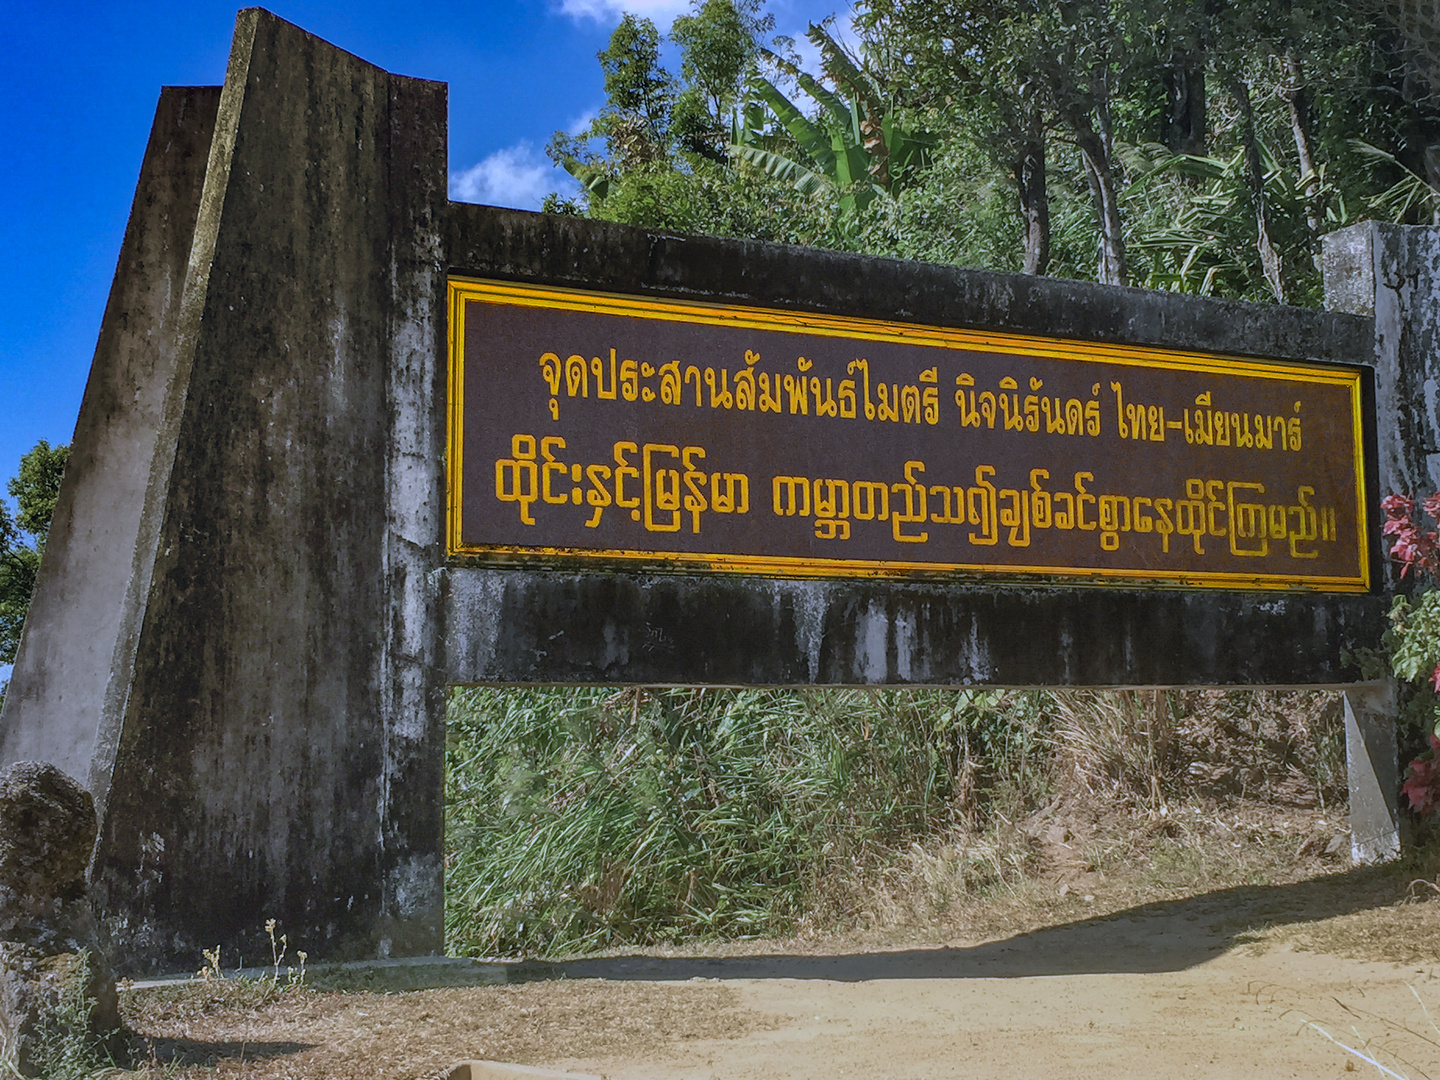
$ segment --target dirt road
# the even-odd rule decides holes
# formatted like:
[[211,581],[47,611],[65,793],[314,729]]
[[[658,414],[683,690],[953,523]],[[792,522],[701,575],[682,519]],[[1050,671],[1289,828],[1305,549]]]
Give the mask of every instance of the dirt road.
[[1357,1049],[1365,1042],[1391,1066],[1397,1053],[1410,1064],[1401,1071],[1412,1077],[1440,1073],[1440,1048],[1395,1032],[1397,1022],[1438,1039],[1407,985],[1413,985],[1424,1002],[1440,1006],[1440,990],[1430,969],[1344,960],[1312,952],[1251,945],[1205,956],[1202,927],[1161,917],[1141,917],[976,947],[707,963],[592,965],[593,972],[628,978],[663,978],[697,970],[735,990],[737,1005],[760,1020],[737,1034],[629,1051],[566,1055],[555,1062],[615,1077],[816,1080],[844,1075],[902,1080],[961,1077],[1325,1077],[1346,1075],[1348,1063],[1361,1064],[1303,1023],[1313,1019]]
[[[1308,1019],[1411,1079],[1440,1075],[1440,1036],[1421,1004],[1440,1014],[1440,902],[1379,909],[1362,901],[1347,874],[1332,881],[1227,890],[1088,917],[987,941],[924,942],[896,948],[836,940],[816,946],[748,945],[746,954],[612,957],[525,969],[548,977],[504,986],[390,994],[302,994],[252,1009],[153,994],[131,994],[132,1024],[155,1039],[158,1054],[213,1064],[221,1076],[419,1078],[471,1057],[550,1065],[626,1080],[829,1080],[842,1076],[903,1080],[961,1077],[1110,1078],[1334,1077],[1379,1074],[1306,1025]],[[1409,962],[1345,958],[1358,950]]]

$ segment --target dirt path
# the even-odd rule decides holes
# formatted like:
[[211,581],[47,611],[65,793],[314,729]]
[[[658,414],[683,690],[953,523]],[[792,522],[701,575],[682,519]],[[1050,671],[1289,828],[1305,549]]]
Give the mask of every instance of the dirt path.
[[1313,1019],[1350,1046],[1364,1046],[1411,1079],[1440,1076],[1440,1037],[1419,1002],[1440,1013],[1440,903],[1375,907],[1351,874],[1332,879],[1216,892],[1070,921],[1000,938],[886,947],[834,941],[815,947],[750,945],[743,955],[626,956],[540,966],[547,978],[512,985],[392,994],[292,994],[258,1008],[198,992],[129,994],[131,1023],[156,1040],[157,1055],[212,1065],[189,1075],[340,1078],[432,1076],[458,1059],[485,1057],[599,1073],[617,1080],[804,1080],[850,1076],[907,1080],[956,1077],[1116,1078],[1340,1077],[1355,1070],[1379,1076],[1304,1024]]
[[[759,1078],[805,1080],[842,1076],[915,1080],[956,1077],[1324,1077],[1345,1075],[1348,1056],[1303,1023],[1315,1019],[1341,1040],[1358,1046],[1350,1025],[1409,1061],[1408,1076],[1440,1075],[1440,1050],[1389,1031],[1382,1017],[1435,1036],[1406,984],[1414,985],[1424,1001],[1440,1005],[1440,990],[1430,970],[1344,960],[1285,947],[1263,951],[1248,945],[1178,970],[1166,970],[1174,942],[1188,930],[1153,918],[1116,922],[1089,942],[1105,949],[1079,964],[1052,951],[1068,944],[1058,939],[982,947],[721,964],[720,976],[737,992],[737,1004],[765,1019],[737,1036],[692,1040],[670,1046],[556,1057],[556,1063],[620,1078]],[[1374,1017],[1349,1015],[1336,1000]]]

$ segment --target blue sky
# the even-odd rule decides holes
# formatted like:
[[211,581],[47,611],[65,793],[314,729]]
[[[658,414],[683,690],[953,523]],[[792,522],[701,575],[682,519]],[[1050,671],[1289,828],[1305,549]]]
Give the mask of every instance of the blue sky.
[[[235,1],[131,2],[0,0],[0,312],[0,480],[14,476],[20,455],[41,438],[62,444],[71,438],[159,87],[222,82],[237,5]],[[551,168],[542,151],[552,131],[581,127],[603,102],[602,79],[596,57],[625,9],[648,15],[665,29],[687,0],[524,0],[437,4],[315,0],[275,0],[275,13],[389,70],[450,83],[450,161],[452,198],[530,208],[569,179]],[[840,0],[769,0],[779,31],[800,38],[806,25],[847,6]]]

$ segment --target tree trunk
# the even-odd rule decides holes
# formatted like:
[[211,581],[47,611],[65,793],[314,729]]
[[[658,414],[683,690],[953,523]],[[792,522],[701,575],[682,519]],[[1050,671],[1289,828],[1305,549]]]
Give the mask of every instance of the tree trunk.
[[[1302,64],[1296,49],[1292,46],[1286,49],[1283,61],[1287,84],[1282,89],[1282,95],[1287,104],[1290,123],[1299,161],[1300,173],[1300,186],[1306,198],[1306,219],[1312,242],[1318,239],[1322,228],[1321,185],[1315,164],[1310,130],[1311,122],[1307,87],[1305,83]],[[1317,247],[1313,253],[1318,265],[1319,252]]]
[[1115,180],[1105,142],[1095,131],[1086,117],[1074,124],[1077,145],[1081,153],[1092,198],[1100,240],[1096,279],[1102,284],[1123,285],[1127,283],[1128,271]]
[[1032,118],[1029,131],[1023,139],[1013,166],[1013,174],[1016,182],[1020,213],[1024,224],[1024,274],[1043,275],[1047,272],[1050,253],[1050,223],[1045,155],[1044,129],[1037,116]]
[[1175,154],[1203,155],[1206,149],[1207,102],[1205,82],[1204,60],[1203,55],[1185,57],[1178,65],[1166,68],[1162,75],[1166,96],[1166,110],[1161,141]]
[[1261,259],[1262,271],[1277,301],[1283,304],[1285,296],[1281,257],[1271,239],[1271,225],[1267,199],[1264,188],[1264,175],[1256,138],[1253,110],[1248,86],[1242,79],[1234,79],[1231,88],[1240,110],[1241,122],[1241,134],[1244,150],[1247,177],[1254,205],[1257,225],[1257,247]]

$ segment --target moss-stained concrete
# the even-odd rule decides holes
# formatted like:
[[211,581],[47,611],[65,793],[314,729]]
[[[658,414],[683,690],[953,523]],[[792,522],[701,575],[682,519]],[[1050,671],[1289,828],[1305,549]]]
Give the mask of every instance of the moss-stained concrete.
[[115,673],[128,685],[93,874],[97,903],[126,971],[193,965],[200,949],[222,943],[228,962],[268,956],[262,921],[276,917],[293,946],[328,959],[431,952],[441,945],[441,687],[431,673],[434,626],[424,581],[439,560],[442,371],[435,342],[442,302],[439,248],[446,179],[445,86],[395,77],[258,10],[242,11],[219,107],[176,332],[172,401],[159,426],[173,453],[155,462],[147,482],[158,523],[132,667]]
[[[1270,358],[1358,364],[1375,373],[1381,482],[1424,477],[1435,425],[1404,419],[1433,382],[1408,304],[1440,312],[1431,291],[1380,286],[1400,263],[1378,261],[1358,291],[1384,301],[1356,314],[1310,312],[699,237],[446,202],[446,87],[388,74],[259,10],[241,12],[224,91],[168,91],[161,101],[36,598],[0,731],[0,761],[42,757],[89,781],[103,816],[92,874],[95,899],[124,973],[193,968],[219,943],[226,965],[268,959],[267,917],[315,962],[430,953],[441,949],[444,695],[447,684],[593,682],[824,685],[1341,685],[1360,677],[1342,651],[1379,641],[1387,596],[1125,589],[955,582],[800,581],[642,571],[592,573],[445,562],[445,275],[460,275]],[[1409,382],[1391,376],[1385,349],[1396,350]]]
[[[592,574],[453,566],[442,574],[446,677],[452,682],[608,682],[875,685],[1034,685],[1038,686],[1340,684],[1359,676],[1341,657],[1342,650],[1377,643],[1387,602],[1384,597],[1006,585],[971,582],[895,584],[765,580],[662,574]],[[964,327],[1272,358],[1371,365],[1374,322],[1364,316],[1241,303],[705,237],[689,237],[574,218],[455,205],[448,220],[451,270],[473,276]]]
[[176,392],[178,315],[220,91],[219,87],[163,89],[159,100],[72,444],[70,455],[20,653],[0,717],[0,761],[45,760],[90,787],[99,807],[103,807],[154,550],[157,506],[146,502],[155,465],[173,457],[174,444],[164,419],[167,397]]

